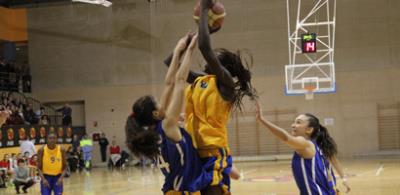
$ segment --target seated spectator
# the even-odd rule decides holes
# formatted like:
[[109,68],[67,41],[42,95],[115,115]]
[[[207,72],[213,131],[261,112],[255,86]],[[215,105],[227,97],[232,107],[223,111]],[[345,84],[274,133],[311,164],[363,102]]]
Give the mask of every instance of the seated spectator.
[[29,165],[30,175],[32,178],[36,178],[34,179],[35,181],[39,180],[37,168],[38,158],[37,154],[35,154],[29,159],[28,163]]
[[42,125],[49,125],[49,119],[47,115],[43,115],[40,120],[39,124]]
[[17,158],[15,153],[12,153],[11,156],[12,157],[8,159],[9,163],[9,165],[8,170],[13,171],[17,166]]
[[36,119],[39,121],[40,119],[41,121],[42,116],[46,115],[45,114],[45,109],[42,105],[40,108],[40,109],[35,112]]
[[23,157],[22,153],[17,153],[16,157],[16,161],[14,162],[16,162],[16,166],[18,166],[17,161],[18,163],[18,160],[23,158]]
[[84,166],[84,162],[82,156],[80,152],[80,150],[76,150],[72,147],[69,147],[66,153],[67,155],[67,163],[70,170],[70,172],[81,171],[83,171],[82,170]]
[[13,107],[13,111],[12,109],[11,114],[6,121],[6,124],[9,125],[22,125],[24,124],[24,120],[20,115],[17,109],[15,108],[17,107]]
[[121,159],[121,153],[120,148],[117,144],[116,146],[116,142],[117,141],[113,140],[111,145],[110,148],[110,159],[112,163],[112,166],[115,166],[117,162]]
[[34,111],[32,110],[32,106],[33,105],[29,104],[26,109],[24,113],[25,120],[30,124],[37,124],[38,121],[36,120]]
[[9,158],[9,154],[5,154],[3,158],[0,162],[0,168],[3,168],[8,169],[9,165],[9,160],[8,162]]
[[18,166],[19,167],[15,168],[13,176],[14,176],[14,183],[17,194],[21,193],[20,192],[20,187],[22,184],[22,191],[25,193],[27,193],[27,189],[33,185],[34,183],[32,179],[30,178],[29,174],[29,170],[26,165],[26,163],[23,159],[19,159],[18,162]]
[[3,160],[0,161],[0,188],[6,188],[7,172],[8,174],[9,167],[9,163],[8,158],[9,160],[9,155],[7,154],[5,154]]
[[36,154],[32,155],[32,156],[29,161],[29,165],[32,166],[37,167],[38,159],[38,158],[37,154]]
[[30,152],[24,152],[23,157],[22,155],[22,159],[27,163],[25,164],[29,165],[30,155],[31,157]]

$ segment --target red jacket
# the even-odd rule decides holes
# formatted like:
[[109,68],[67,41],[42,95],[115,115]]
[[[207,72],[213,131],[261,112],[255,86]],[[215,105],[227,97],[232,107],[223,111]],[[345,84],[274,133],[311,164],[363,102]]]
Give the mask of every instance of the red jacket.
[[32,160],[34,159],[32,158],[30,159],[29,160],[29,165],[37,167],[35,166],[37,166],[37,162]]
[[110,154],[120,154],[120,148],[118,145],[114,147],[112,146],[110,146]]
[[0,167],[3,168],[7,168],[8,170],[9,164],[8,160],[4,161],[5,160],[1,160],[0,163]]

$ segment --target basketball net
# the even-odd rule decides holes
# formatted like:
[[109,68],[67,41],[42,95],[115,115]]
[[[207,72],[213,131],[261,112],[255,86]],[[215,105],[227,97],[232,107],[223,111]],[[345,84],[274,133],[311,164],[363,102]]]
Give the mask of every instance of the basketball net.
[[304,87],[306,91],[305,95],[305,99],[308,100],[313,100],[314,98],[314,91],[316,87],[314,86],[306,86]]

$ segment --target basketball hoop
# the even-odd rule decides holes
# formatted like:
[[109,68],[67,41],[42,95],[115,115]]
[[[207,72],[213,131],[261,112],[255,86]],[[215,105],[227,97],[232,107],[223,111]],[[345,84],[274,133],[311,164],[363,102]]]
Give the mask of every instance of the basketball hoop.
[[314,98],[314,90],[317,88],[314,86],[305,86],[304,89],[306,90],[305,97],[306,100],[313,100]]

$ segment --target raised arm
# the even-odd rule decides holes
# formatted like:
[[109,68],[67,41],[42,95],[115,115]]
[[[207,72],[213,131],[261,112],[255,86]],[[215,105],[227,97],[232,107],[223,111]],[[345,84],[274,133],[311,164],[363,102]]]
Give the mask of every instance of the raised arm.
[[[196,77],[203,76],[206,74],[202,72],[198,72],[196,71],[190,70],[189,73],[188,77],[186,81],[186,82],[190,84],[194,83],[194,81],[198,78]],[[173,55],[173,53],[171,54],[164,60],[164,64],[168,67],[169,67],[172,61]],[[180,55],[183,55],[182,51]]]
[[172,59],[165,78],[165,83],[163,91],[160,99],[161,109],[165,111],[169,104],[173,87],[174,87],[174,76],[178,70],[180,57],[182,52],[185,50],[187,44],[187,40],[191,38],[190,37],[188,33],[187,35],[180,39],[177,44],[174,50]]
[[273,134],[279,139],[288,145],[292,148],[297,151],[302,151],[308,148],[313,148],[313,143],[307,140],[303,137],[297,137],[293,136],[283,129],[279,127],[271,122],[265,119],[262,115],[262,111],[258,102],[257,101],[256,108],[256,117],[260,122],[262,124],[269,129],[272,134]]
[[185,102],[184,100],[185,86],[187,78],[189,73],[190,65],[192,57],[193,50],[196,44],[197,40],[197,34],[192,39],[190,44],[183,59],[182,63],[175,77],[175,83],[171,99],[171,104],[167,107],[165,118],[163,122],[163,126],[166,136],[172,140],[177,142],[181,140],[182,136],[180,130],[179,131],[178,119]]
[[231,75],[220,63],[211,46],[210,36],[210,32],[208,24],[208,13],[213,4],[213,0],[201,0],[201,6],[199,28],[199,48],[204,58],[208,65],[208,67],[212,74],[216,75],[218,83],[219,90],[223,98],[227,101],[232,101],[234,98],[234,91],[235,85],[233,79]]

